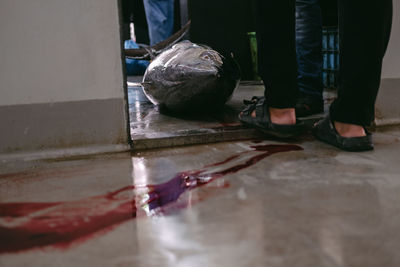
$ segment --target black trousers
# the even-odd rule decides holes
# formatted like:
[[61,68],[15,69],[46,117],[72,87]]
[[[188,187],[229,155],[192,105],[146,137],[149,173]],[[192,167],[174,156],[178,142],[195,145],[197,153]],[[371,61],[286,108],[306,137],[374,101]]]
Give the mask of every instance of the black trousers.
[[[338,0],[338,13],[340,52],[340,67],[338,96],[329,109],[332,120],[365,126],[370,124],[374,118],[375,102],[380,83],[382,61],[389,39],[392,20],[392,0]],[[266,88],[265,93],[269,106],[277,108],[287,108],[294,107],[298,92],[297,87],[297,67],[295,49],[295,0],[256,0],[256,25],[258,48],[259,74],[263,80]]]

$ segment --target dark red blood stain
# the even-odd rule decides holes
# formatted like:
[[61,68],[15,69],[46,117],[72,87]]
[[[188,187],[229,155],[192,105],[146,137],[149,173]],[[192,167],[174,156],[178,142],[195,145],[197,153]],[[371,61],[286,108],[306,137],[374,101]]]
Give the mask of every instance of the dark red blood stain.
[[26,215],[24,214],[29,214],[37,211],[51,207],[60,204],[56,202],[53,203],[5,203],[5,205],[1,203],[0,204],[0,217],[18,217]]
[[[141,190],[146,189],[146,202],[138,204],[135,200],[139,197],[135,194],[136,186],[127,186],[109,193],[75,201],[40,203],[0,203],[0,253],[15,252],[52,245],[57,248],[66,248],[73,244],[82,242],[96,235],[110,230],[124,222],[139,216],[138,207],[146,205],[150,211],[163,208],[170,204],[176,203],[178,199],[184,192],[204,185],[223,176],[240,171],[275,153],[291,151],[302,150],[298,145],[259,145],[250,147],[254,150],[239,153],[219,162],[206,166],[200,170],[181,172],[165,183],[140,187]],[[218,167],[235,159],[238,161],[243,157],[242,163],[224,168]],[[263,152],[250,157],[242,156],[255,151]],[[227,186],[226,182],[223,187]]]
[[239,158],[240,154],[236,155],[234,155],[220,162],[204,166],[206,167],[210,167],[222,165],[231,161],[234,159]]

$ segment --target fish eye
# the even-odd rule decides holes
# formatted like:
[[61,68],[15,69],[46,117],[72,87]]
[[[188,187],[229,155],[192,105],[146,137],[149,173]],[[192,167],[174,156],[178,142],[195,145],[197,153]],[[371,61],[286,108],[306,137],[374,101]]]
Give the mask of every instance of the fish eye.
[[206,60],[211,60],[213,57],[209,52],[205,51],[206,52],[201,53],[200,58]]
[[214,59],[215,61],[215,56],[208,51],[203,52],[200,56],[200,58],[201,58],[205,60],[210,60]]
[[201,59],[206,61],[210,61],[216,64],[223,64],[221,57],[216,51],[210,50],[208,50],[201,53],[200,56]]

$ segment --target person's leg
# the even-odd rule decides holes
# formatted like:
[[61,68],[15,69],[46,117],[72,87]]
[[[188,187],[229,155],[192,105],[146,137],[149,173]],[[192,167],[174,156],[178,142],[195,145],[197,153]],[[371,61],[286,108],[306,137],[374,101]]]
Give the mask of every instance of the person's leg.
[[174,0],[143,0],[144,5],[145,9],[149,32],[150,45],[153,45],[164,40],[173,34],[174,20]]
[[298,91],[297,86],[297,69],[295,45],[295,0],[286,0],[282,1],[270,0],[257,0],[255,9],[256,17],[256,25],[258,52],[258,71],[261,78],[263,79],[265,88],[265,97],[260,98],[255,96],[251,101],[247,101],[247,106],[239,115],[239,120],[246,124],[254,127],[267,134],[282,138],[294,137],[299,135],[305,131],[304,122],[296,121],[295,106]]
[[323,101],[322,94],[323,90],[322,73],[322,61],[323,63],[321,48],[322,50],[322,17],[320,4],[320,0],[296,0],[296,49],[298,69],[298,81],[299,97],[296,104],[296,116],[305,116],[322,112],[323,110]]
[[330,108],[330,115],[332,120],[341,123],[352,125],[362,126],[361,127],[370,125],[374,118],[375,102],[380,83],[382,62],[385,51],[389,40],[392,17],[392,0],[372,0],[367,2],[360,0],[339,0],[338,4],[339,12],[340,60],[341,64],[339,74],[339,83],[338,96]]
[[296,122],[294,109],[297,93],[297,70],[295,44],[295,0],[280,1],[268,0],[258,0],[256,3],[256,32],[257,32],[259,75],[263,80],[266,88],[265,94],[270,111],[271,122],[281,124],[293,124]]
[[338,96],[336,100],[332,103],[328,117],[316,124],[314,131],[315,136],[319,139],[345,150],[360,151],[373,149],[371,135],[365,131],[364,127],[370,125],[374,118],[375,102],[380,83],[382,62],[389,40],[392,18],[392,0],[372,0],[367,2],[360,0],[338,0],[339,17],[340,59],[341,64],[340,69]]

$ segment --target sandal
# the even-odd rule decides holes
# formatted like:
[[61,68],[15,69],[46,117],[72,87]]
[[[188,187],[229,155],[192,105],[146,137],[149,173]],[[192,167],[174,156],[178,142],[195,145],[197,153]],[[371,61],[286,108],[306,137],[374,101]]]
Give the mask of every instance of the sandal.
[[[264,97],[258,97],[254,96],[251,100],[243,100],[244,104],[248,106],[241,112],[238,117],[241,122],[245,124],[255,128],[269,135],[274,136],[280,138],[288,138],[300,135],[305,131],[305,126],[303,122],[297,120],[296,124],[290,125],[276,124],[271,122],[270,116],[269,109]],[[251,113],[255,110],[256,112],[256,117],[252,117]]]
[[337,132],[331,119],[329,115],[326,118],[316,123],[313,129],[313,133],[316,138],[324,142],[346,151],[358,152],[363,151],[373,150],[374,146],[373,145],[372,136],[364,127],[367,136],[359,137],[343,137]]

